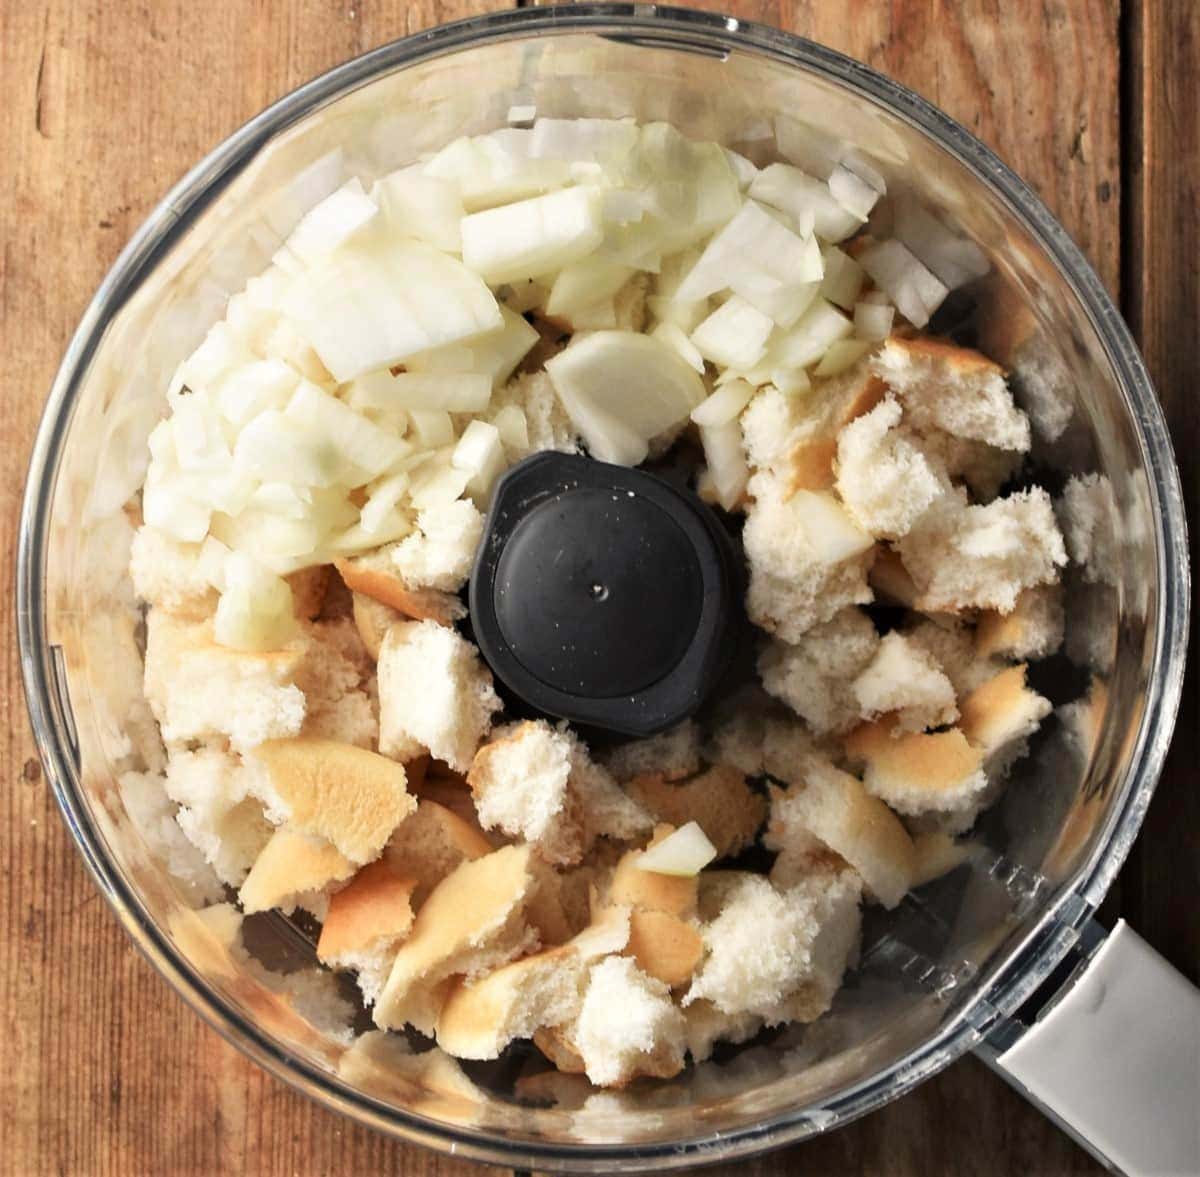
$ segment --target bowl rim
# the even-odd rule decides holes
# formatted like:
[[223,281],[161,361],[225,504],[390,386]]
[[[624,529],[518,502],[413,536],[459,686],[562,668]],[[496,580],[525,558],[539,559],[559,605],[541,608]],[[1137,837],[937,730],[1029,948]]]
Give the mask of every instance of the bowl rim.
[[[552,1162],[560,1171],[615,1171],[653,1164],[661,1169],[743,1157],[800,1140],[856,1118],[909,1090],[981,1041],[995,1020],[1012,1012],[1031,994],[1070,948],[1076,931],[1099,903],[1134,841],[1165,759],[1182,690],[1190,599],[1186,521],[1181,486],[1163,413],[1130,331],[1082,253],[1030,188],[965,128],[913,92],[855,60],[791,33],[707,11],[624,3],[587,3],[562,7],[515,9],[458,21],[390,42],[327,71],[284,96],[224,140],[169,190],[121,252],[85,310],[57,372],[34,440],[19,521],[16,579],[17,631],[23,682],[34,739],[63,817],[98,887],[141,952],[205,1021],[244,1054],[306,1096],[391,1136],[484,1162],[532,1169]],[[385,73],[508,39],[588,33],[707,53],[743,52],[812,73],[888,110],[950,153],[999,199],[1039,244],[1079,299],[1112,366],[1139,444],[1152,498],[1158,592],[1154,651],[1144,710],[1126,774],[1096,847],[1058,897],[951,1020],[902,1061],[842,1089],[821,1107],[796,1107],[734,1131],[645,1144],[552,1144],[456,1127],[383,1104],[286,1051],[211,990],[151,920],[93,829],[70,747],[61,739],[62,713],[45,626],[44,585],[50,505],[75,400],[108,325],[182,228],[276,136],[314,111]]]

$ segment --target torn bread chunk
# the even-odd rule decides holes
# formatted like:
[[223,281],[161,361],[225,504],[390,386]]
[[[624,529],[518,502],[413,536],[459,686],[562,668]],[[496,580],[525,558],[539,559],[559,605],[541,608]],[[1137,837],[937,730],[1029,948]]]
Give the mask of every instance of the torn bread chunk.
[[764,1023],[762,1018],[752,1014],[726,1014],[709,1000],[695,1000],[684,1009],[685,1023],[685,1034],[688,1052],[695,1064],[700,1064],[711,1057],[714,1046],[719,1042],[738,1044],[748,1041],[762,1029]]
[[1056,584],[1027,589],[1018,595],[1013,610],[1007,614],[992,610],[985,611],[978,618],[975,634],[975,651],[982,658],[1005,658],[1019,661],[1044,659],[1057,652],[1062,645],[1065,631],[1065,616],[1062,587]]
[[130,554],[129,572],[138,598],[157,608],[190,620],[202,620],[214,614],[219,596],[208,576],[208,570],[201,556],[202,545],[181,542],[148,525],[143,525],[134,533]]
[[458,772],[466,772],[501,703],[493,688],[491,675],[474,645],[453,631],[430,621],[400,623],[388,631],[381,646],[378,664],[380,724],[379,748],[385,754],[405,761],[426,751]]
[[960,729],[930,733],[915,732],[900,733],[894,716],[857,728],[845,740],[846,753],[853,762],[864,766],[863,783],[868,792],[884,801],[894,810],[908,816],[918,816],[931,812],[960,813],[971,808],[987,784],[982,755]]
[[1081,568],[1084,580],[1090,583],[1117,584],[1121,562],[1113,524],[1121,517],[1111,481],[1103,474],[1091,473],[1069,478],[1056,505],[1057,514],[1064,536],[1067,551],[1073,563]]
[[910,888],[915,866],[913,843],[907,831],[885,803],[868,793],[861,781],[819,757],[810,757],[797,781],[786,790],[771,788],[771,820],[764,843],[770,848],[785,852],[794,831],[802,831],[819,839],[854,868],[877,900],[888,909],[896,906]]
[[872,361],[872,370],[901,398],[907,419],[919,430],[930,425],[962,438],[984,442],[1001,449],[1025,452],[1031,447],[1029,419],[1015,404],[1001,368],[982,354],[938,340],[892,336],[884,344]]
[[975,629],[960,619],[947,615],[934,618],[923,618],[907,624],[901,631],[909,642],[926,651],[950,680],[959,699],[992,677],[1003,667],[997,660],[979,655],[977,650]]
[[605,769],[592,762],[584,746],[568,731],[541,720],[521,722],[501,729],[476,753],[468,777],[483,828],[499,830],[532,843],[546,861],[566,866],[579,863],[597,836],[633,837],[648,830],[653,823],[648,814],[622,792]]
[[336,561],[335,566],[343,582],[353,593],[363,595],[391,608],[411,620],[431,620],[445,626],[451,626],[466,615],[466,608],[456,595],[436,588],[410,588],[400,575],[388,549],[380,549],[365,555]]
[[320,621],[304,627],[303,657],[295,670],[294,681],[305,697],[305,715],[300,734],[307,737],[331,739],[370,750],[376,748],[378,733],[378,712],[375,688],[374,666],[353,622],[346,617],[331,621]]
[[643,774],[655,772],[671,782],[695,775],[701,768],[700,729],[694,719],[689,719],[657,735],[621,744],[601,758],[601,762],[618,782],[624,782]]
[[875,537],[893,539],[903,536],[950,487],[945,473],[934,464],[901,426],[901,407],[894,397],[888,396],[880,404],[845,427],[837,437],[837,492],[858,526]]
[[958,716],[955,691],[951,682],[927,651],[898,632],[893,631],[882,638],[871,661],[852,682],[850,692],[856,702],[858,715],[871,719],[887,713],[895,716],[895,732],[915,732],[952,723]]
[[898,543],[900,554],[919,591],[917,607],[924,611],[956,611],[993,608],[1003,613],[1012,612],[1019,594],[1025,589],[1058,581],[1060,567],[1066,563],[1066,554],[1047,492],[1038,486],[991,502],[985,506],[968,506],[948,496]]
[[397,875],[415,880],[411,898],[414,909],[418,909],[433,888],[462,864],[491,853],[494,848],[476,825],[435,801],[422,797],[417,803],[415,811],[398,825],[384,848],[383,857]]
[[829,492],[799,491],[787,498],[779,479],[760,473],[751,478],[750,490],[755,500],[747,515],[743,538],[751,573],[746,609],[752,622],[792,643],[814,626],[830,619],[844,606],[867,602],[873,597],[866,578],[874,546],[871,537],[858,526]]
[[306,621],[316,621],[322,614],[328,589],[332,579],[332,569],[330,565],[312,565],[293,572],[284,578],[292,593],[294,612],[297,618]]
[[407,791],[404,767],[387,758],[351,745],[308,737],[266,742],[257,748],[248,764],[256,770],[253,787],[272,821],[329,841],[350,861],[362,865],[377,857],[397,826],[416,809],[417,801]]
[[467,581],[483,531],[483,517],[473,503],[463,498],[447,503],[428,507],[417,514],[417,530],[390,548],[390,558],[403,583],[411,589],[430,589],[455,594]]
[[408,1024],[425,1034],[432,1034],[447,991],[445,980],[454,975],[479,976],[537,947],[537,937],[525,921],[525,908],[536,884],[529,847],[509,846],[461,865],[435,888],[416,915],[412,930],[400,947],[374,1010],[375,1023],[383,1029],[399,1029]]
[[715,848],[718,858],[736,854],[754,842],[756,835],[766,816],[766,804],[763,797],[749,788],[744,775],[737,769],[728,765],[719,765],[685,781],[671,782],[660,774],[650,773],[633,778],[627,785],[629,795],[656,819],[678,827],[696,821]]
[[940,878],[967,860],[972,852],[970,844],[957,841],[949,834],[939,829],[916,834],[913,840],[916,853],[916,868],[912,885],[914,889]]
[[[672,876],[640,869],[641,848],[625,852],[616,865],[607,889],[607,903],[627,907],[634,911],[641,910],[660,911],[689,919],[696,911],[699,887],[697,876]],[[674,832],[674,827],[665,823],[656,827],[646,847],[655,845]]]
[[515,447],[512,451],[514,458],[522,458],[531,453],[548,450],[569,453],[578,452],[578,435],[569,417],[563,408],[548,375],[541,369],[521,374],[515,377],[493,395],[490,407],[498,411],[512,405],[522,411],[527,431],[527,445]]
[[984,442],[963,438],[933,427],[928,427],[918,432],[918,446],[932,466],[941,470],[952,479],[964,481],[976,501],[986,503],[995,498],[1005,484],[1017,474],[1023,461],[1023,453],[1011,450],[997,448]]
[[317,957],[331,968],[354,971],[366,1005],[373,1005],[381,991],[398,948],[410,931],[414,921],[412,902],[416,881],[397,874],[388,861],[381,859],[360,869],[349,884],[331,896],[317,947]]
[[668,988],[676,989],[690,981],[704,953],[703,939],[690,923],[666,912],[638,910],[629,914],[630,932],[625,954],[633,958],[644,973],[664,983]]
[[887,544],[878,544],[875,550],[875,554],[868,573],[868,582],[876,598],[885,603],[910,608],[914,607],[918,592],[915,584],[906,570],[898,553]]
[[470,983],[458,978],[450,988],[437,1020],[438,1044],[457,1057],[471,1059],[496,1059],[512,1040],[531,1038],[540,1031],[557,1027],[574,1020],[580,1012],[587,969],[593,961],[622,950],[629,939],[629,916],[625,910],[614,908],[570,942],[509,963]]
[[1026,685],[1026,664],[1018,664],[1002,671],[980,686],[962,701],[962,728],[965,735],[980,751],[986,763],[989,777],[1002,776],[1009,766],[1025,753],[1028,740],[1052,709],[1051,702]]
[[861,708],[853,690],[853,682],[871,663],[879,646],[879,638],[870,618],[860,609],[848,606],[827,621],[811,628],[794,643],[771,641],[764,648],[757,667],[765,690],[791,707],[819,735],[848,729],[862,716]]
[[642,972],[629,957],[609,956],[592,966],[578,1018],[568,1031],[569,1040],[580,1056],[589,1079],[599,1086],[622,1087],[638,1076],[671,1077],[682,1069],[686,1047],[684,1014],[672,1003],[668,986]]
[[332,884],[344,881],[354,874],[357,867],[326,840],[288,829],[277,829],[259,855],[242,885],[238,896],[244,913],[248,914],[278,908],[288,915],[298,906],[310,911],[323,905],[324,898],[321,894]]
[[406,620],[405,615],[393,608],[363,593],[352,593],[352,615],[354,623],[365,648],[372,658],[377,662],[385,633],[393,625]]

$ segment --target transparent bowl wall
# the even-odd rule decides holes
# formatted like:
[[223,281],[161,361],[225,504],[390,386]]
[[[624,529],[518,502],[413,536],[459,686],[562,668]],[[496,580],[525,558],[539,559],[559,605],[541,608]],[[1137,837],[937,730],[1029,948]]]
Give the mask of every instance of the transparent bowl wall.
[[[1132,841],[1158,771],[1178,697],[1186,595],[1182,510],[1167,437],[1152,392],[1125,329],[1088,266],[1030,192],[970,136],[920,100],[849,60],[780,33],[702,14],[608,6],[526,11],[472,21],[385,47],[310,84],[255,120],[215,152],[171,193],[124,253],[89,310],[62,368],[36,445],[24,521],[19,603],[24,665],[36,735],[74,836],[126,928],[179,992],[237,1046],[310,1095],[385,1130],[482,1159],[569,1169],[681,1164],[742,1153],[821,1132],[902,1092],[976,1043],[995,1012],[1013,1011],[1055,964],[1102,895]],[[167,379],[306,208],[351,174],[370,179],[462,135],[503,126],[510,106],[530,103],[551,116],[637,116],[760,154],[776,118],[807,118],[870,155],[896,191],[904,187],[981,243],[993,271],[943,311],[941,322],[1009,367],[1018,396],[1040,428],[1032,468],[1054,492],[1070,473],[1101,472],[1112,484],[1112,512],[1102,524],[1112,553],[1097,578],[1069,571],[1067,653],[1036,669],[1035,682],[1060,706],[1081,699],[1095,679],[1091,703],[1056,713],[1043,728],[1000,803],[978,825],[971,862],[918,892],[893,913],[869,915],[862,961],[823,1020],[765,1036],[672,1079],[595,1100],[578,1078],[547,1079],[528,1055],[469,1070],[466,1084],[447,1066],[389,1066],[372,1038],[353,1045],[306,1016],[276,979],[227,952],[194,912],[197,900],[173,881],[124,809],[118,774],[162,763],[154,726],[141,695],[140,622],[125,572],[131,528],[123,508],[146,471],[145,438],[163,411]],[[312,961],[310,944],[284,919],[256,919],[253,951],[278,969]]]

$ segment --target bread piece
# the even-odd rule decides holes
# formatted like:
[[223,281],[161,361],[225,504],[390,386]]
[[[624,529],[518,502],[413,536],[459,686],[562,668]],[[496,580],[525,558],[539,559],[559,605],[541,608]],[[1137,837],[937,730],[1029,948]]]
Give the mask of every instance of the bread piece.
[[360,869],[350,883],[331,897],[317,947],[318,959],[332,968],[354,970],[366,1006],[373,1005],[382,990],[396,952],[413,925],[412,897],[417,881],[397,875],[387,861],[379,860]]
[[467,581],[483,531],[483,517],[472,502],[461,499],[421,510],[417,517],[417,530],[389,548],[390,558],[403,583],[410,589],[431,589],[455,594]]
[[384,849],[383,856],[396,875],[413,879],[415,884],[410,898],[414,909],[419,909],[431,890],[464,862],[480,858],[492,852],[493,848],[478,827],[440,804],[423,797],[417,803],[415,811],[398,825]]
[[788,830],[785,844],[775,859],[768,877],[777,890],[785,891],[817,876],[827,877],[852,869],[842,857],[806,830],[796,828]]
[[948,496],[898,543],[903,563],[919,589],[917,607],[924,611],[956,611],[988,608],[1011,613],[1019,594],[1027,588],[1056,582],[1067,557],[1047,493],[1038,486],[980,506],[968,506]]
[[1063,531],[1066,547],[1072,561],[1080,566],[1085,582],[1116,584],[1121,566],[1120,551],[1112,525],[1121,517],[1111,481],[1103,474],[1092,473],[1069,478],[1056,505],[1056,512]]
[[1026,742],[1053,708],[1049,701],[1026,685],[1026,664],[1019,664],[1001,672],[967,696],[962,703],[962,729],[966,737],[979,749],[987,763],[989,775],[996,777],[1025,752]]
[[621,1087],[642,1074],[668,1079],[682,1070],[686,1046],[684,1015],[671,1001],[667,985],[646,975],[627,957],[609,956],[592,967],[579,1016],[568,1037],[582,1059],[588,1079],[599,1086]]
[[201,544],[180,543],[149,525],[143,525],[134,533],[130,554],[129,572],[138,598],[158,608],[187,620],[199,621],[212,616],[216,609],[218,593],[207,578],[207,571],[200,559]]
[[307,738],[266,742],[255,751],[252,762],[256,770],[253,788],[266,807],[268,817],[278,824],[287,823],[297,831],[328,840],[350,861],[362,865],[377,857],[398,824],[416,809],[416,799],[407,793],[404,767],[382,756],[348,744]]
[[389,1030],[411,1025],[424,1034],[432,1034],[446,993],[445,980],[455,974],[478,976],[536,947],[536,935],[528,928],[523,914],[535,884],[529,847],[506,847],[464,864],[438,884],[418,912],[410,934],[399,949],[385,985],[373,1011],[376,1025]]
[[[670,876],[640,869],[637,865],[642,853],[640,849],[626,852],[618,862],[608,888],[607,903],[629,907],[633,910],[653,910],[687,918],[696,911],[698,884],[696,877]],[[656,827],[647,846],[653,846],[674,831],[674,827],[664,824]]]
[[889,712],[896,718],[894,732],[914,732],[951,723],[959,717],[954,687],[928,652],[898,632],[891,632],[882,639],[871,661],[852,682],[850,691],[857,704],[858,714],[870,719]]
[[673,990],[690,981],[704,951],[703,941],[699,933],[688,923],[673,915],[659,911],[633,911],[629,918],[630,932],[625,954],[633,958],[644,973],[659,980]]
[[960,812],[969,808],[987,784],[982,755],[959,729],[933,733],[910,732],[902,735],[893,716],[861,727],[845,738],[846,754],[853,762],[864,765],[863,782],[868,791],[902,814],[916,816],[930,812]]
[[868,573],[868,582],[876,597],[884,602],[913,609],[918,593],[916,586],[906,570],[898,553],[887,544],[879,544],[875,550],[875,554]]
[[380,719],[379,750],[402,761],[426,751],[459,772],[466,772],[501,703],[492,686],[492,676],[473,645],[453,631],[430,621],[400,623],[389,630],[380,649],[378,672]]
[[404,620],[404,615],[392,608],[363,593],[352,593],[352,614],[354,622],[364,646],[374,660],[378,660],[383,639],[388,629],[393,625]]
[[356,867],[328,841],[288,829],[277,829],[259,855],[241,887],[239,898],[243,911],[247,914],[278,908],[288,915],[298,906],[309,908],[314,896],[332,884],[346,880],[354,874]]
[[227,649],[214,642],[210,624],[184,621],[158,608],[148,612],[144,684],[145,694],[167,745],[226,740],[237,750],[249,749],[266,740],[298,735],[305,717],[305,696],[292,680],[305,652],[300,640],[279,651],[251,653]]
[[763,743],[767,717],[783,709],[762,688],[755,684],[742,687],[731,695],[718,701],[709,729],[710,735],[704,754],[710,762],[732,765],[748,776],[756,776],[763,773]]
[[701,768],[700,742],[700,729],[694,720],[688,719],[664,732],[647,738],[633,740],[617,746],[601,759],[601,763],[618,782],[626,782],[637,776],[648,773],[656,773],[673,782],[696,774]]
[[687,1048],[694,1064],[699,1064],[710,1058],[713,1048],[719,1040],[736,1044],[746,1042],[763,1028],[763,1019],[753,1014],[726,1014],[710,1001],[697,999],[684,1009]]
[[571,938],[574,930],[569,921],[562,894],[562,877],[557,870],[536,855],[533,867],[537,884],[527,905],[527,919],[530,925],[537,933],[540,944],[545,948],[561,945]]
[[437,1020],[438,1044],[459,1058],[495,1059],[513,1039],[533,1038],[537,1032],[573,1021],[580,1013],[587,970],[592,961],[621,950],[629,939],[629,916],[623,909],[610,909],[603,919],[570,942],[509,963],[472,982],[456,980],[450,988]]
[[534,1043],[543,1054],[562,1074],[583,1076],[585,1071],[584,1061],[569,1037],[564,1027],[544,1027],[536,1031],[533,1036]]
[[927,427],[915,435],[920,449],[932,466],[941,470],[952,479],[964,482],[977,502],[987,503],[995,498],[1003,486],[1018,473],[1024,457],[1020,452],[998,448],[980,441],[962,438],[933,427]]
[[916,856],[916,866],[912,884],[915,889],[945,875],[970,857],[970,844],[957,842],[951,835],[939,830],[935,830],[916,834],[913,839]]
[[444,626],[451,626],[466,615],[466,608],[456,595],[433,588],[410,588],[402,578],[389,552],[381,550],[357,557],[338,560],[335,565],[344,583],[353,593],[364,595],[412,620],[430,620]]
[[981,658],[1001,657],[1017,660],[1038,660],[1056,653],[1062,645],[1065,628],[1062,585],[1048,585],[1025,590],[1018,596],[1012,611],[1006,615],[993,610],[983,612],[978,619],[975,636],[975,650]]
[[[490,406],[494,411],[513,404],[524,412],[528,436],[528,447],[513,453],[514,459],[545,450],[573,453],[578,451],[578,434],[560,402],[549,378],[540,364],[538,370],[525,372],[515,377],[493,395]],[[552,328],[556,336],[563,334],[556,328]]]
[[765,689],[787,704],[819,734],[846,730],[862,715],[862,709],[851,687],[855,679],[871,662],[879,646],[879,639],[871,620],[859,609],[851,607],[842,610],[829,620],[810,629],[793,644],[777,641],[768,642],[759,658],[758,669]]
[[901,407],[894,397],[889,396],[876,407],[848,425],[838,434],[836,490],[857,524],[866,531],[879,538],[895,539],[908,533],[917,521],[950,487],[945,473],[924,454],[905,429],[901,428]]
[[786,850],[792,832],[798,830],[811,834],[842,857],[857,871],[875,898],[887,908],[896,907],[910,887],[916,863],[912,841],[900,821],[883,802],[868,793],[860,780],[815,756],[805,764],[800,782],[785,790],[771,789],[771,820],[765,843],[773,849]]
[[307,621],[316,621],[322,613],[326,593],[332,577],[332,568],[328,565],[314,565],[296,571],[284,578],[291,589],[295,616],[299,619]]
[[716,849],[719,859],[739,852],[754,842],[758,830],[766,816],[765,800],[748,787],[744,775],[729,765],[720,765],[686,781],[673,783],[658,774],[642,774],[627,784],[629,795],[657,819],[677,827],[696,821]]
[[933,339],[918,338],[904,339],[894,336],[888,339],[871,362],[872,369],[901,399],[907,418],[917,430],[933,426],[961,438],[984,442],[997,448],[1025,452],[1031,447],[1029,418],[1015,405],[1001,368],[979,353]]
[[980,656],[977,650],[975,631],[967,624],[953,617],[942,616],[935,619],[927,618],[909,622],[901,631],[909,642],[926,651],[952,683],[957,697],[961,698],[992,677],[1003,667],[994,659]]
[[781,475],[786,487],[785,493],[789,498],[800,490],[822,491],[832,489],[836,483],[835,466],[838,449],[837,439],[829,437],[821,437],[796,444],[787,454],[783,462]]
[[305,696],[305,716],[300,735],[352,744],[373,751],[376,746],[379,726],[372,661],[351,619],[343,618],[332,621],[322,621],[304,627],[303,656],[295,672],[294,681]]

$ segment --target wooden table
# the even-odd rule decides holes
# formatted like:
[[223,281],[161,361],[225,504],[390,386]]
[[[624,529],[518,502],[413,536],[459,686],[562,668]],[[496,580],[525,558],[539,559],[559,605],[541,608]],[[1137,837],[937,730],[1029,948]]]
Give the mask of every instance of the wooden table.
[[[0,418],[0,553],[11,562],[28,448],[55,367],[85,303],[126,240],[171,182],[241,122],[305,79],[372,47],[433,24],[504,6],[499,0],[242,1],[0,0],[0,356],[4,365]],[[256,1069],[188,1012],[132,947],[90,882],[44,784],[25,718],[10,610],[0,611],[0,764],[5,774],[0,806],[6,861],[0,888],[0,1172],[14,1174],[412,1173],[467,1174],[473,1167],[385,1140],[319,1109]],[[726,6],[741,16],[783,27],[847,52],[911,86],[958,118],[1032,183],[1085,250],[1137,332],[1171,420],[1191,508],[1197,507],[1198,279],[1200,235],[1197,219],[1200,6],[1187,0],[746,0]],[[825,1173],[906,1175],[1100,1172],[1099,1166],[974,1060],[966,1059],[889,1108],[826,1138],[737,1168],[744,1174]],[[1173,754],[1141,837],[1108,904],[1195,981],[1199,969],[1200,791],[1195,786],[1197,706],[1193,674]]]

